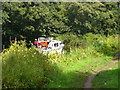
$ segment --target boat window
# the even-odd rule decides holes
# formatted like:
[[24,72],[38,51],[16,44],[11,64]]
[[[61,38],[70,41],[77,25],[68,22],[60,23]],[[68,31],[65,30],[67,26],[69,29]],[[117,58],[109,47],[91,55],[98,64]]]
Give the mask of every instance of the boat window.
[[55,42],[54,47],[58,47],[58,43],[56,43]]

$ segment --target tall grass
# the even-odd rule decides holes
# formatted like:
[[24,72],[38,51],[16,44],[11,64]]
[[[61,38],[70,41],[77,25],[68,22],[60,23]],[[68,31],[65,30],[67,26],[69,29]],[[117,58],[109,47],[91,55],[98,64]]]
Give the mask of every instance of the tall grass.
[[[116,53],[119,52],[118,45],[118,35],[109,36],[107,37],[99,34],[95,34],[89,33],[83,36],[79,37],[75,36],[77,35],[69,34],[62,35],[58,37],[57,38],[57,39],[61,39],[65,45],[64,49],[65,53],[60,55],[58,54],[53,55],[53,54],[48,56],[38,52],[37,50],[32,47],[28,49],[25,44],[25,43],[16,42],[13,44],[11,46],[8,50],[5,49],[2,54],[3,60],[3,67],[2,65],[3,71],[3,88],[35,88],[42,87],[46,86],[50,81],[51,83],[51,79],[55,74],[53,73],[62,72],[64,68],[61,67],[68,66],[68,69],[71,64],[72,63],[73,65],[73,67],[76,62],[84,61],[91,58],[92,57],[93,58],[105,56],[112,56]],[[90,63],[87,63],[84,65],[88,64]]]

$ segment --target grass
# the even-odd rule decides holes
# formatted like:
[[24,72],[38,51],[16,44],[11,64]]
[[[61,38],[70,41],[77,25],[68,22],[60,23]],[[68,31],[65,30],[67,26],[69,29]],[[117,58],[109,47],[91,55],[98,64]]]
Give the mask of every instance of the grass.
[[[113,66],[103,71],[102,71],[99,73],[97,75],[94,79],[93,82],[93,88],[118,88],[118,69],[119,71],[118,67],[118,63]],[[104,79],[103,80],[103,78],[104,78]]]
[[104,56],[105,57],[91,58],[93,57],[89,58],[86,58],[86,59],[75,62],[70,62],[69,65],[64,65],[60,64],[56,65],[59,67],[56,67],[61,69],[61,70],[55,73],[53,73],[51,79],[53,80],[45,87],[50,88],[83,88],[85,82],[88,75],[89,75],[98,69],[106,65],[111,61],[110,57]]

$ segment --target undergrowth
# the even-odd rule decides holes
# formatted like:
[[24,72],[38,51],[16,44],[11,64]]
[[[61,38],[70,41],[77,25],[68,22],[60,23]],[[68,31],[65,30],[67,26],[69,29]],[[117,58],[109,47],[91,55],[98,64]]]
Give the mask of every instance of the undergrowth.
[[[57,39],[61,39],[65,45],[64,50],[65,53],[63,54],[57,54],[45,55],[41,53],[38,52],[34,47],[28,48],[26,48],[25,42],[19,43],[21,42],[16,42],[9,47],[11,48],[3,50],[2,54],[3,62],[2,69],[3,67],[3,88],[32,88],[47,87],[47,84],[49,88],[50,86],[48,85],[53,85],[54,88],[54,84],[50,84],[53,83],[58,83],[59,86],[60,81],[59,83],[58,81],[60,77],[64,82],[64,83],[60,84],[61,85],[65,84],[65,83],[70,82],[74,83],[74,80],[72,81],[70,81],[66,78],[71,77],[74,79],[75,79],[78,77],[74,76],[74,74],[76,71],[81,70],[81,74],[82,76],[84,69],[82,72],[82,69],[86,67],[88,69],[89,65],[93,65],[91,64],[97,62],[97,58],[102,57],[107,57],[107,56],[111,57],[115,54],[119,52],[118,45],[118,35],[109,36],[107,37],[103,35],[89,33],[83,36],[79,37],[75,36],[77,35],[69,34],[62,35],[58,37],[57,38]],[[98,60],[101,64],[100,66],[106,65],[105,64],[110,61],[100,60],[104,62],[103,63]],[[97,63],[96,66],[92,66],[95,68],[91,68],[93,71],[100,67],[99,66]],[[90,72],[86,71],[86,74],[84,73],[86,76],[82,79],[85,79],[88,74],[92,72]],[[69,71],[70,69],[71,71],[71,72],[70,75],[64,74],[66,73],[64,72],[68,73]],[[69,88],[72,85],[68,85]],[[61,77],[58,76],[61,75],[62,73],[62,76]],[[65,77],[64,80],[61,78]],[[71,75],[72,75],[75,77],[69,76]],[[79,79],[83,81],[85,80]],[[89,59],[92,58],[94,59]],[[76,64],[79,63],[81,64]],[[72,70],[75,69],[77,70]]]

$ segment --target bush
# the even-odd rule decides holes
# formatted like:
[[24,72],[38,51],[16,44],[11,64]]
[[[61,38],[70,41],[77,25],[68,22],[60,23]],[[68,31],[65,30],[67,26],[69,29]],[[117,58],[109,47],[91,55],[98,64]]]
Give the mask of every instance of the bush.
[[45,78],[45,74],[44,69],[45,71],[48,67],[47,63],[46,63],[48,59],[48,57],[44,55],[41,53],[40,53],[32,47],[28,49],[28,48],[25,47],[25,43],[23,42],[21,45],[17,44],[19,42],[15,42],[9,49],[10,50],[4,50],[2,54],[3,60],[2,70],[3,72],[2,71],[3,76],[2,79],[3,77],[2,85],[3,83],[3,88],[35,88],[42,87],[49,82],[49,80],[46,76]]
[[87,33],[89,34],[87,34],[83,36],[83,41],[85,42],[83,42],[85,47],[88,48],[86,47],[90,47],[96,50],[97,52],[102,53],[106,55],[111,55],[111,56],[120,51],[119,50],[118,46],[119,48],[118,43],[118,35],[107,36],[107,37],[103,35],[97,34]]
[[101,40],[99,39],[96,45],[95,46],[97,51],[105,54],[105,55],[109,55],[112,56],[119,52],[120,52],[119,47],[118,39],[118,35],[113,35],[111,36],[105,37],[105,38]]
[[66,33],[68,34],[61,35],[58,37],[57,38],[57,39],[61,39],[65,45],[64,50],[67,50],[65,51],[70,52],[70,50],[75,50],[75,48],[84,49],[85,52],[86,50],[89,52],[86,52],[86,54],[93,51],[94,51],[95,54],[95,51],[97,55],[99,55],[103,54],[112,56],[116,53],[120,52],[118,44],[118,35],[107,36],[99,34],[96,34],[88,33],[80,37],[78,37],[75,35],[71,33]]
[[[104,38],[99,34],[96,34],[88,33],[86,34],[82,37],[84,45],[85,48],[89,47],[93,47],[94,43],[95,43],[99,40],[98,39],[100,40],[102,38],[100,37]],[[99,38],[100,38],[100,39],[99,39]]]
[[82,40],[77,36],[71,33],[68,33],[61,35],[55,39],[61,39],[65,45],[64,47],[64,51],[65,50],[68,52],[70,52],[70,47],[72,49],[77,48],[82,46]]

